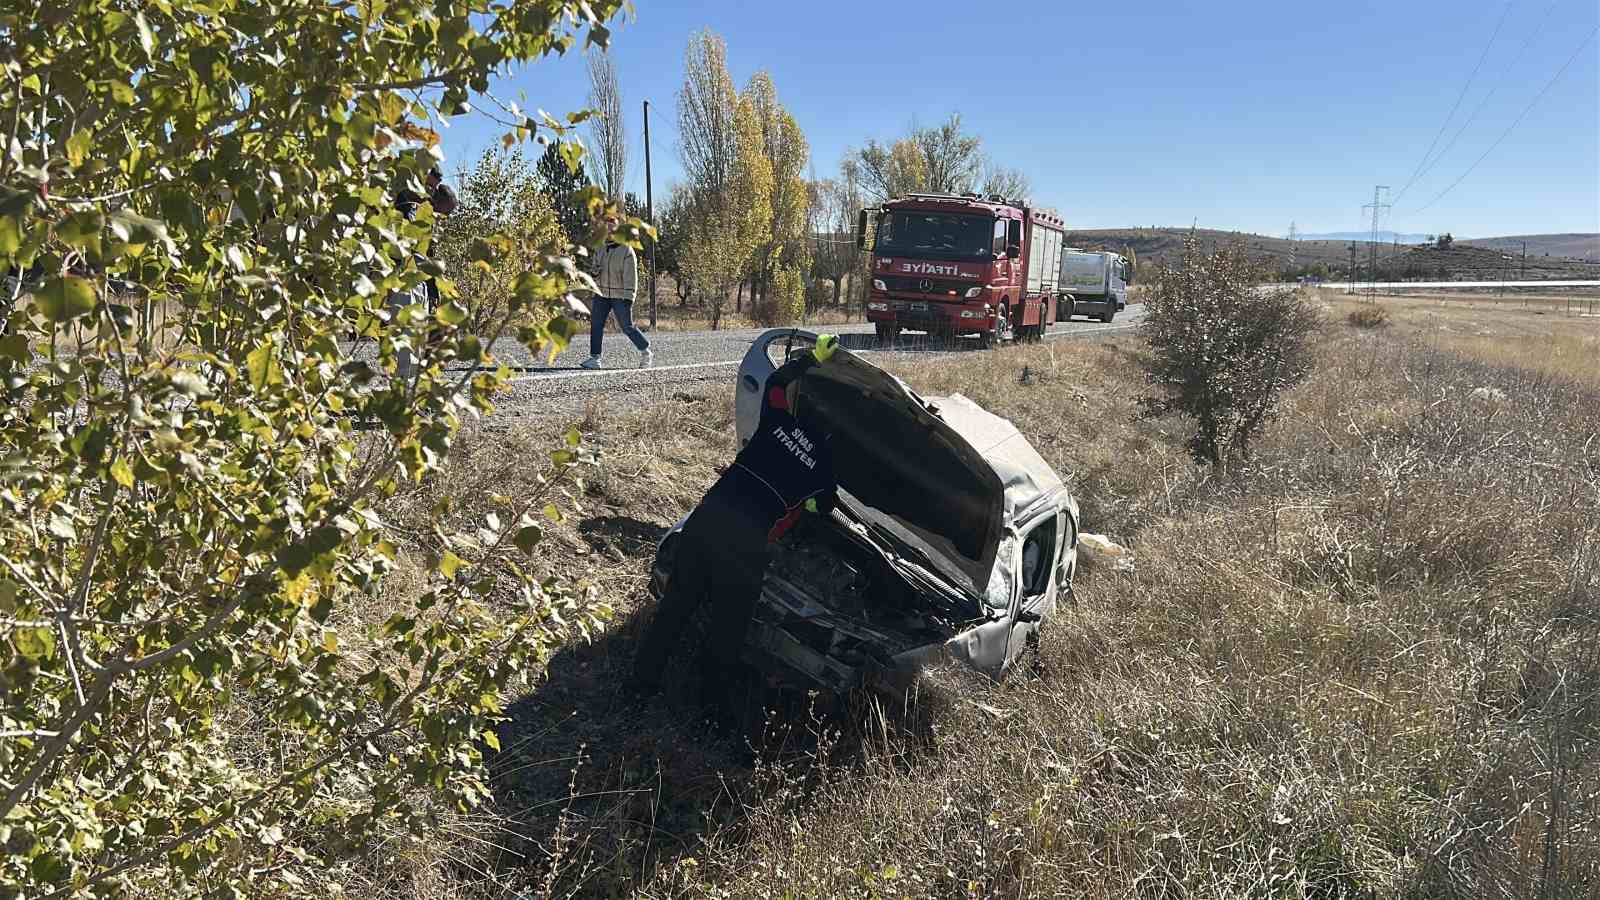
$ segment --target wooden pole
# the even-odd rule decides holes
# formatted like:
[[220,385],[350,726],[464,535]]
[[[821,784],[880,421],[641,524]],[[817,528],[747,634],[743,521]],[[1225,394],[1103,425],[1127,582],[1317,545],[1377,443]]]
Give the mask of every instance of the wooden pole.
[[[646,174],[646,212],[649,223],[654,226],[650,142],[649,110],[650,105],[648,99],[643,103],[644,127],[644,143]],[[652,332],[657,326],[656,240],[652,240],[647,246],[647,255],[649,271],[649,287],[651,295],[650,314],[650,323]]]

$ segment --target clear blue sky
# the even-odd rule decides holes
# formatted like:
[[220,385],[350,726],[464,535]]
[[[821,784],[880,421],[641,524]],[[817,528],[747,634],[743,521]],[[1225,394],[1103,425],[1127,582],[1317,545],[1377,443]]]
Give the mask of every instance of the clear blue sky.
[[[1074,228],[1189,224],[1283,235],[1293,220],[1302,233],[1359,229],[1375,183],[1404,187],[1441,128],[1507,8],[1503,0],[1358,0],[1313,4],[1263,0],[1081,4],[1048,0],[1001,3],[943,0],[690,2],[686,0],[637,0],[637,18],[616,28],[612,47],[628,112],[630,188],[644,194],[639,101],[651,100],[656,188],[678,178],[676,107],[684,48],[691,32],[709,26],[725,38],[736,83],[765,67],[809,138],[817,176],[833,175],[845,151],[869,138],[892,139],[913,123],[935,124],[957,110],[994,159],[1029,175],[1037,201],[1058,208]],[[1512,0],[1503,26],[1435,151],[1443,150],[1474,110],[1482,109],[1446,154],[1400,198],[1385,225],[1404,232],[1450,231],[1462,236],[1600,230],[1600,43],[1595,0]],[[576,54],[532,65],[495,85],[497,95],[557,114],[583,106],[588,91],[584,61]],[[501,132],[479,117],[456,119],[444,140],[451,168],[474,157]],[[1464,173],[1514,121],[1588,37],[1581,54],[1496,150],[1436,205],[1420,209]]]

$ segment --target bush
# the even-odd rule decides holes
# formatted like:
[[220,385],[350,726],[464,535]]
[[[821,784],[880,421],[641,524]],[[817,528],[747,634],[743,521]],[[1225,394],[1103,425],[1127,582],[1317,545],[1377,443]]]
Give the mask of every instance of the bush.
[[[505,379],[489,352],[498,336],[516,334],[532,352],[562,346],[573,324],[549,313],[583,279],[570,258],[532,255],[514,280],[502,314],[474,329],[456,286],[442,276],[435,308],[408,299],[441,265],[425,255],[436,218],[429,202],[401,213],[399,191],[421,192],[439,138],[422,124],[465,111],[471,86],[589,36],[599,41],[622,0],[347,4],[286,0],[267,11],[252,5],[129,4],[86,0],[23,28],[4,15],[8,151],[0,157],[0,270],[41,272],[17,297],[0,344],[0,846],[0,896],[328,896],[327,871],[374,839],[400,835],[485,799],[501,696],[536,669],[546,649],[594,621],[587,595],[560,581],[533,581],[524,569],[559,496],[503,498],[468,527],[446,530],[446,501],[422,527],[400,531],[385,521],[383,499],[440,471],[464,419],[488,412]],[[502,260],[524,236],[489,232],[471,244],[471,263]],[[554,475],[581,459],[576,433],[547,465]],[[507,143],[529,138],[535,121],[518,116]],[[571,126],[544,116],[538,130],[558,140]],[[376,350],[340,340],[352,330],[374,338]],[[593,218],[616,214],[590,193]],[[397,570],[408,590],[381,590]],[[135,285],[138,310],[114,286]],[[74,252],[91,264],[70,272]]]
[[1365,304],[1351,311],[1347,316],[1347,320],[1350,325],[1361,328],[1379,328],[1389,325],[1390,315],[1387,308],[1373,304]]
[[1312,340],[1320,325],[1315,309],[1295,290],[1264,287],[1268,273],[1237,244],[1207,253],[1190,237],[1179,266],[1159,271],[1143,297],[1148,313],[1143,330],[1153,352],[1147,364],[1148,379],[1161,393],[1144,401],[1152,415],[1175,411],[1194,419],[1196,430],[1188,445],[1195,458],[1223,470],[1232,456],[1248,454],[1251,441],[1259,435],[1283,393],[1308,375],[1313,365]]

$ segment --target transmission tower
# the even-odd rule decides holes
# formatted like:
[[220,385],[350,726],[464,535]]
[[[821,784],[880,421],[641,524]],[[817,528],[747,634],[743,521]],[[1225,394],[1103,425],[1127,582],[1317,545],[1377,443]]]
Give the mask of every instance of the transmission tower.
[[1287,239],[1290,244],[1290,269],[1294,270],[1297,265],[1297,247],[1299,238],[1299,234],[1296,222],[1292,221],[1289,230]]
[[1369,243],[1369,299],[1375,298],[1376,290],[1378,251],[1378,233],[1381,216],[1387,210],[1392,209],[1392,204],[1383,203],[1383,194],[1389,190],[1389,186],[1377,185],[1374,190],[1374,199],[1372,203],[1362,207],[1364,214],[1367,209],[1372,209],[1371,228]]

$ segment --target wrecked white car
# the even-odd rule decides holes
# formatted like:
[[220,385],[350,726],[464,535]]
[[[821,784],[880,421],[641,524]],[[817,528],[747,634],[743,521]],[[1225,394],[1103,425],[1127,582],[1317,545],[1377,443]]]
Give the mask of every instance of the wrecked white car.
[[[830,431],[839,502],[830,517],[805,516],[775,544],[743,652],[745,662],[791,686],[840,692],[863,686],[901,691],[922,667],[951,658],[997,678],[1018,659],[1060,599],[1070,596],[1079,524],[1078,507],[1062,481],[1009,421],[990,413],[962,395],[923,399],[898,379],[842,349],[826,363],[809,369],[799,380],[798,405],[819,417]],[[737,427],[742,443],[750,438],[759,421],[762,386],[789,354],[814,345],[817,335],[796,329],[774,329],[757,339],[740,366],[736,391]],[[669,579],[681,520],[660,542],[651,588],[659,599]]]

